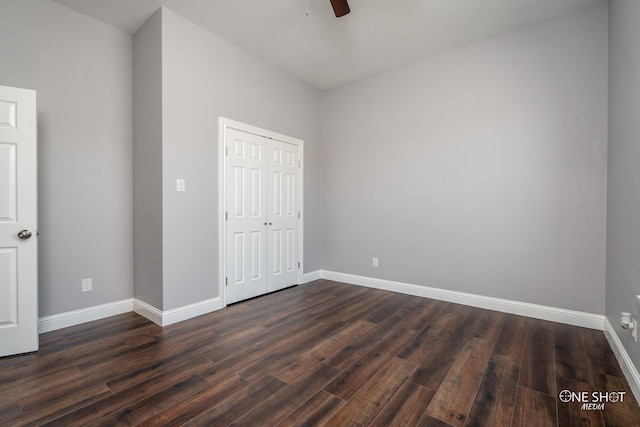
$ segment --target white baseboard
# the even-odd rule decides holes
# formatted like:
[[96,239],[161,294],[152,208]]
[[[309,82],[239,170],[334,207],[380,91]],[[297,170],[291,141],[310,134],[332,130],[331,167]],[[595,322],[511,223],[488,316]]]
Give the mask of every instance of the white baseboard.
[[186,320],[218,310],[224,307],[220,297],[202,301],[192,304],[165,311],[160,310],[142,301],[135,299],[133,305],[133,311],[145,317],[155,323],[161,326],[166,326]]
[[44,317],[38,319],[38,331],[40,334],[72,326],[101,319],[112,316],[133,311],[133,299],[128,299],[120,301],[91,307],[87,308]]
[[321,275],[322,270],[316,270],[316,271],[308,273],[303,274],[301,284],[306,284],[322,278]]
[[[368,277],[322,270],[303,274],[303,283],[324,279],[440,300],[546,320],[595,329],[604,330],[604,316],[600,315],[485,296],[410,284]],[[38,333],[43,333],[128,312],[134,311],[161,326],[169,325],[224,308],[221,298],[218,297],[170,310],[163,311],[137,299],[130,299],[40,318],[38,322]]]
[[219,297],[170,310],[162,311],[142,301],[135,299],[130,299],[63,313],[44,317],[38,319],[38,333],[40,334],[101,319],[108,317],[133,311],[161,326],[166,326],[221,309],[223,305]]
[[510,300],[436,288],[355,275],[321,270],[319,274],[321,278],[340,282],[406,294],[439,300],[492,310],[546,320],[599,330],[603,330],[603,315],[589,313]]
[[163,318],[163,311],[143,301],[134,298],[133,307],[133,311],[138,314],[146,318],[156,324],[162,326]]
[[621,341],[615,330],[607,318],[605,316],[604,325],[604,332],[607,339],[629,384],[636,399],[636,401],[640,402],[640,374],[634,364]]

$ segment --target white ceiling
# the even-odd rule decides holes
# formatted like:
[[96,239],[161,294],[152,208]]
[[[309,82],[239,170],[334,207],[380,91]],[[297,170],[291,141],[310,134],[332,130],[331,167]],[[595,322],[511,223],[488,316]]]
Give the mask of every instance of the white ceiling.
[[252,53],[278,68],[282,69],[319,89],[325,89],[434,54],[469,42],[569,13],[583,6],[596,3],[602,0],[349,0],[352,13],[338,19],[334,16],[329,0],[54,0],[59,3],[133,34],[159,7],[163,6]]

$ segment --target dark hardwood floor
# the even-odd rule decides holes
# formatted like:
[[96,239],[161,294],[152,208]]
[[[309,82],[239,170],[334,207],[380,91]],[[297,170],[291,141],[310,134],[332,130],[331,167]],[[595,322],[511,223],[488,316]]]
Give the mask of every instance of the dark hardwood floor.
[[[195,319],[162,328],[133,313],[126,314],[41,335],[41,350],[37,353],[0,359],[0,425],[112,426],[121,425],[166,426],[322,426],[640,426],[640,411],[602,332],[437,301],[326,281],[320,281],[240,303]],[[563,403],[558,397],[560,390],[598,392],[626,392],[623,401],[611,402],[596,410],[582,410],[582,403]]]

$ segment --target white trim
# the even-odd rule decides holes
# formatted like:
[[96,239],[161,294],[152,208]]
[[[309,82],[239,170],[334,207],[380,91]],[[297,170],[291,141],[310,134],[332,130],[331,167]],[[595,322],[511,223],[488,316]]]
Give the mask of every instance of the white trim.
[[38,319],[38,332],[40,334],[105,318],[133,311],[133,299],[119,301],[86,308],[44,317]]
[[298,173],[298,192],[300,217],[299,222],[298,261],[300,265],[298,272],[298,284],[304,283],[304,211],[304,140],[295,138],[233,120],[220,116],[218,120],[219,127],[218,142],[218,248],[219,293],[223,307],[226,307],[226,288],[225,284],[226,270],[226,238],[225,206],[226,170],[225,151],[226,131],[230,128],[262,136],[298,146],[300,166]]
[[223,305],[220,296],[185,306],[165,311],[160,310],[153,306],[137,299],[129,299],[86,308],[44,317],[38,319],[38,333],[40,334],[101,319],[133,311],[161,326],[166,326],[222,309]]
[[304,217],[304,169],[305,165],[304,156],[304,141],[296,139],[297,143],[299,159],[299,170],[297,175],[298,179],[299,216],[298,231],[298,260],[299,264],[298,269],[298,284],[303,283],[304,273]]
[[316,270],[316,271],[308,273],[304,273],[302,277],[302,280],[300,284],[305,284],[318,280],[322,279],[322,271],[320,270]]
[[162,326],[163,318],[163,311],[143,301],[134,298],[133,311],[142,316],[146,318],[156,324]]
[[219,296],[211,299],[180,307],[163,312],[163,321],[162,326],[166,326],[206,314],[222,309],[224,307]]
[[134,307],[133,311],[161,326],[167,326],[173,324],[222,309],[223,307],[220,296],[212,299],[202,301],[192,304],[165,311],[160,310],[140,300],[134,300]]
[[226,306],[225,262],[226,245],[225,238],[226,234],[225,221],[225,185],[226,183],[225,178],[226,174],[225,165],[226,164],[225,157],[226,121],[223,117],[219,117],[218,122],[219,122],[218,149],[218,240],[218,262],[219,280],[218,278],[219,288],[218,294],[222,299],[223,305]]
[[320,278],[351,284],[412,295],[493,310],[572,325],[594,329],[603,330],[603,315],[577,311],[510,300],[436,288],[349,274],[326,271],[320,271]]
[[604,333],[628,382],[637,401],[640,401],[640,374],[631,359],[615,330],[607,318],[605,316],[604,325]]

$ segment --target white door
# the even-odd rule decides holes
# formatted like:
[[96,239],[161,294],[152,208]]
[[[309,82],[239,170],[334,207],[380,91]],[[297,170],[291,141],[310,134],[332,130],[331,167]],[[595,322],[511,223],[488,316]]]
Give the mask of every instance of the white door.
[[300,245],[299,230],[300,226],[299,147],[295,144],[268,138],[253,132],[247,132],[227,127],[224,138],[225,162],[225,264],[226,304],[250,298],[298,284],[300,261],[299,251]]
[[38,350],[37,314],[37,302],[37,155],[36,91],[0,86],[0,357]]
[[233,129],[228,129],[226,137],[226,229],[226,283],[227,287],[226,302],[231,303],[250,298],[267,293],[266,261],[267,242],[266,177],[267,163],[265,138]]
[[268,140],[267,149],[269,154],[268,173],[269,178],[268,185],[268,240],[269,246],[267,264],[268,290],[274,291],[298,284],[298,228],[299,216],[297,177],[299,167],[298,146],[275,140]]

